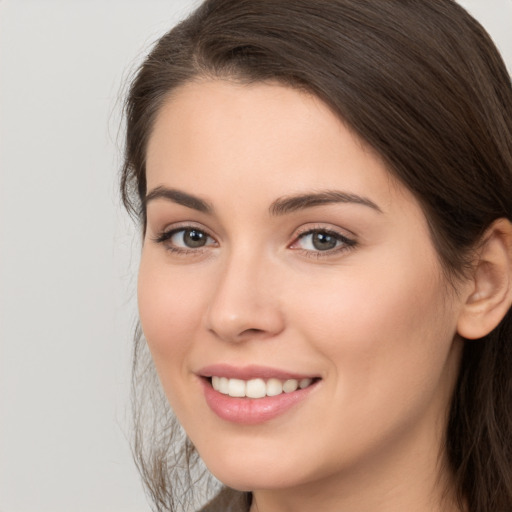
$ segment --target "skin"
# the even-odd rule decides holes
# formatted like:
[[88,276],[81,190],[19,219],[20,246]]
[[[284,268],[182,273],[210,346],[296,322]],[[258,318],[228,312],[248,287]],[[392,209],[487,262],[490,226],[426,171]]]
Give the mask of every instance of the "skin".
[[[277,84],[242,85],[225,80],[191,82],[173,92],[160,111],[147,150],[148,194],[160,187],[182,191],[210,205],[207,213],[162,197],[147,201],[147,222],[139,274],[139,306],[141,322],[167,399],[210,470],[226,485],[255,493],[252,509],[262,512],[293,511],[424,512],[457,510],[450,498],[450,476],[444,466],[443,439],[447,410],[458,370],[461,347],[456,335],[458,319],[464,306],[465,288],[458,294],[446,283],[421,208],[410,192],[392,178],[382,161],[369,149],[317,98]],[[256,364],[321,377],[315,389],[296,406],[270,421],[255,425],[241,425],[221,419],[207,406],[198,372],[204,366],[223,362],[237,367]],[[329,190],[355,195],[367,202],[331,202],[277,214],[268,211],[277,199]],[[155,241],[162,233],[190,226],[205,233],[205,246],[187,249],[180,232],[165,242]],[[336,248],[321,251],[312,244],[311,229],[333,233]]]

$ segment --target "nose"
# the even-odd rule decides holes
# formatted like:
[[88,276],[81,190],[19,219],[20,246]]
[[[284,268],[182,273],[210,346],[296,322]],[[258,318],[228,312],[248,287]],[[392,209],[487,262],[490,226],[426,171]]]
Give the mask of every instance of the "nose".
[[216,281],[213,294],[206,313],[206,328],[217,337],[225,341],[236,342],[252,339],[263,339],[270,338],[280,333],[284,328],[284,318],[279,303],[276,271],[269,262],[265,262],[261,257],[242,255],[232,255],[229,260],[225,261]]

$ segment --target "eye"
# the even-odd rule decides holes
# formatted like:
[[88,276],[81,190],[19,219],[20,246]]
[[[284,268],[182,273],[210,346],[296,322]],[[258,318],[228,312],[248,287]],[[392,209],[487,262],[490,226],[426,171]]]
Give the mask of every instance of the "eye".
[[179,228],[170,230],[159,235],[155,240],[158,243],[164,243],[169,250],[182,251],[200,249],[204,247],[216,244],[215,240],[204,231],[193,227],[188,228]]
[[332,251],[336,252],[339,250],[347,249],[355,245],[355,241],[348,238],[339,233],[333,231],[322,229],[313,229],[299,235],[295,242],[289,247],[293,249],[299,249],[310,252],[328,252]]
[[197,229],[183,229],[176,232],[171,236],[169,240],[175,245],[179,247],[184,247],[196,249],[205,246],[208,242],[210,237],[205,233]]

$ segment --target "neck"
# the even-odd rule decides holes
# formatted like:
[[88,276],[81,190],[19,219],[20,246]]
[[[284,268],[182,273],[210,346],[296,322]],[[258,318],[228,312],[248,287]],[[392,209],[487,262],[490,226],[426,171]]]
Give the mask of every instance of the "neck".
[[445,455],[446,427],[448,419],[448,407],[455,383],[459,359],[457,351],[448,364],[454,365],[453,371],[445,373],[450,380],[444,387],[444,393],[439,393],[426,410],[422,411],[420,419],[412,425],[405,425],[386,439],[379,442],[379,447],[369,451],[368,457],[349,462],[336,472],[319,475],[316,480],[299,483],[292,488],[277,488],[253,491],[253,499],[250,512],[343,512],[392,512],[403,511],[426,512],[465,512],[466,507],[460,508],[457,502],[455,482]]
[[[345,485],[327,486],[325,482],[317,486],[311,485],[306,488],[271,491],[257,491],[253,493],[253,501],[249,512],[316,512],[320,509],[324,512],[395,512],[399,510],[407,510],[417,512],[464,512],[457,505],[452,488],[432,488],[430,481],[426,480],[414,486],[408,487],[409,475],[400,482],[393,482],[389,475],[383,475],[379,482],[372,481],[367,477],[361,476],[358,482],[346,481]],[[366,479],[367,485],[362,484]]]
[[[325,512],[393,512],[404,510],[419,512],[464,512],[458,507],[455,497],[455,487],[447,464],[443,457],[439,457],[435,450],[418,450],[417,438],[410,440],[411,445],[398,446],[392,442],[378,457],[373,456],[371,461],[362,461],[345,472],[338,473],[328,478],[286,489],[257,490],[253,492],[253,499],[250,512]],[[436,445],[441,446],[441,436]],[[422,445],[433,447],[430,442]]]

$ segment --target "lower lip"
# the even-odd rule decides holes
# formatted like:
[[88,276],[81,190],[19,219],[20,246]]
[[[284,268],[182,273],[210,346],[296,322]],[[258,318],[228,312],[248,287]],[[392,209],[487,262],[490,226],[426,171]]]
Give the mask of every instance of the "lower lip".
[[230,422],[247,425],[253,425],[263,423],[279,416],[283,414],[296,405],[302,402],[310,393],[317,386],[318,382],[315,382],[306,388],[297,390],[290,393],[285,393],[275,396],[255,399],[247,398],[237,398],[226,395],[214,390],[210,383],[207,379],[201,378],[203,388],[207,404],[214,413],[222,419]]

